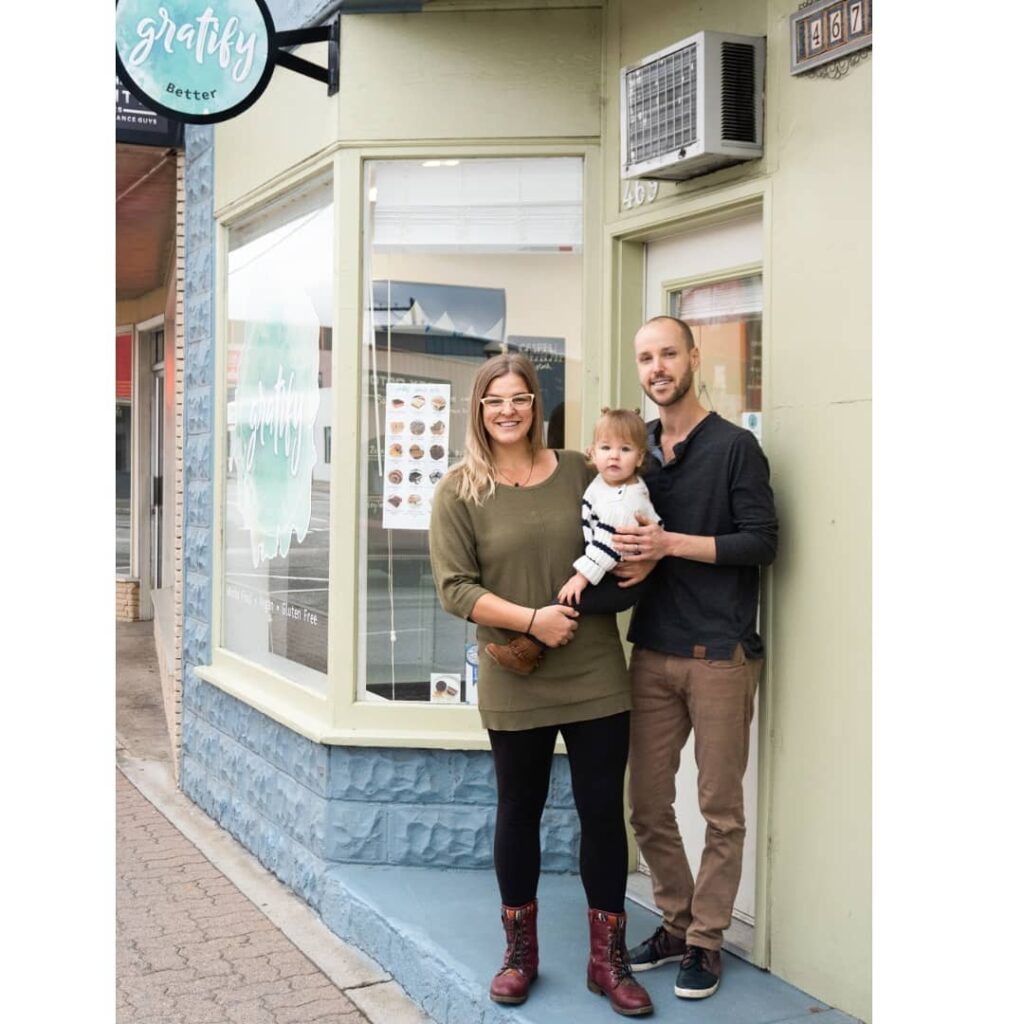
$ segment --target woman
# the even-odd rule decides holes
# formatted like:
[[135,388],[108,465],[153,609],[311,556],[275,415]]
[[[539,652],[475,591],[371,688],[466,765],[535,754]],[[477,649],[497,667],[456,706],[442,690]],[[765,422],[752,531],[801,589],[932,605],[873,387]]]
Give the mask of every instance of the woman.
[[476,373],[471,397],[464,459],[443,478],[435,494],[430,531],[431,566],[444,610],[476,623],[478,644],[507,641],[512,633],[527,633],[547,648],[541,666],[526,678],[481,658],[478,697],[481,720],[488,730],[495,761],[498,797],[494,855],[506,941],[505,961],[489,987],[493,1001],[522,1004],[537,973],[536,894],[540,871],[540,820],[546,798],[556,735],[561,732],[567,748],[575,802],[581,824],[580,870],[589,905],[590,945],[587,987],[609,997],[616,1012],[633,1016],[653,1011],[647,992],[633,978],[626,953],[624,900],[627,868],[627,847],[623,810],[623,781],[628,752],[630,695],[625,662],[613,614],[578,617],[574,608],[550,603],[584,549],[579,514],[583,492],[594,474],[580,453],[544,448],[539,384],[534,366],[523,355],[513,354],[492,357]]

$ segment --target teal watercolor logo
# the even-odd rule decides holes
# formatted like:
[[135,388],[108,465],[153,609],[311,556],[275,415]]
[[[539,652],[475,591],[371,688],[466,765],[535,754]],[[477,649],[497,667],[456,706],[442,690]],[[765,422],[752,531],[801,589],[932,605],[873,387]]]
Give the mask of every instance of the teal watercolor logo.
[[299,544],[305,539],[311,519],[312,473],[317,460],[314,427],[320,400],[318,381],[319,359],[318,328],[310,323],[251,321],[246,323],[235,396],[235,436],[231,452],[238,474],[240,512],[250,537],[253,567],[267,559],[288,554],[293,534]]
[[263,0],[118,0],[116,15],[117,70],[149,106],[168,116],[193,123],[211,123],[235,115],[255,101],[266,86],[273,71],[273,23]]

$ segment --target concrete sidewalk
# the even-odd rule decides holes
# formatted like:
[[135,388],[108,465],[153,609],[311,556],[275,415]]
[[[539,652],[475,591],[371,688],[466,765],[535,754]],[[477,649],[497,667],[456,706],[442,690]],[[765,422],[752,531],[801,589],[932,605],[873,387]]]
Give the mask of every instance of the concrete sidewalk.
[[430,1020],[378,964],[331,933],[312,910],[268,872],[242,847],[175,788],[149,622],[118,626],[117,745],[117,1024],[311,1024],[315,1021],[348,1024],[430,1024]]

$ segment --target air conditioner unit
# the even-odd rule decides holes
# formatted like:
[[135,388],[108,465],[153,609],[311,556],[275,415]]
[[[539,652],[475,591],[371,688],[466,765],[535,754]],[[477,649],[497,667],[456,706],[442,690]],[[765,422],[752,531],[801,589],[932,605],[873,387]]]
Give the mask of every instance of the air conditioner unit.
[[622,177],[683,180],[762,155],[765,39],[704,30],[621,70]]

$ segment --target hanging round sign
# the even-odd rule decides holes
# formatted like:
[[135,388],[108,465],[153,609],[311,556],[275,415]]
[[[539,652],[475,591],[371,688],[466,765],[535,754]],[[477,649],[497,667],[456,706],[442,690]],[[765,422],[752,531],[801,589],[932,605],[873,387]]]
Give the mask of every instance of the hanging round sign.
[[265,0],[118,0],[116,10],[116,53],[118,76],[146,105],[170,118],[193,124],[207,124],[226,120],[251,106],[266,88],[274,69],[275,29]]

